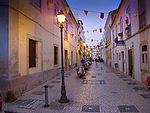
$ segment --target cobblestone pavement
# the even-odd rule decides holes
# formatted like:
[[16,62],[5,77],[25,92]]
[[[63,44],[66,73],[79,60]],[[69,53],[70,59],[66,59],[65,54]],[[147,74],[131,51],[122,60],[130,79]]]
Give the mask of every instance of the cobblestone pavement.
[[[59,76],[24,94],[17,100],[15,102],[9,103],[4,103],[3,106],[3,111],[7,111],[6,113],[20,113],[81,113],[79,112],[86,113],[88,112],[103,113],[150,113],[150,92],[145,85],[127,76],[122,73],[117,71],[103,63],[98,63],[98,66],[96,67],[95,63],[93,63],[86,75],[86,79],[82,79],[78,78],[76,73],[76,69],[74,69],[66,73],[65,74],[66,95],[69,100],[69,102],[64,104],[58,102],[60,98],[61,94],[60,92],[61,90],[61,76]],[[44,86],[48,84],[48,101],[50,106],[48,108],[44,108],[45,100],[45,92]]]

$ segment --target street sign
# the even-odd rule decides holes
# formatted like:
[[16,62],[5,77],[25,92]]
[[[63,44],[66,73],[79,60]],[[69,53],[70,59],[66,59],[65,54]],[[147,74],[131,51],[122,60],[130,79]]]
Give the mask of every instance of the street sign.
[[125,44],[124,40],[119,40],[121,41],[117,41],[117,46],[124,46]]

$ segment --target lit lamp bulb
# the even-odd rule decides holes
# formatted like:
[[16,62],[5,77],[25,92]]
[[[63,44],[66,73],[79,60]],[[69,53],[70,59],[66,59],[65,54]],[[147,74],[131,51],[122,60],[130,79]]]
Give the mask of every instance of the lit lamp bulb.
[[60,12],[58,12],[57,17],[58,21],[60,24],[64,23],[66,17],[63,12],[63,10],[60,10]]
[[86,46],[86,43],[83,43],[83,46]]

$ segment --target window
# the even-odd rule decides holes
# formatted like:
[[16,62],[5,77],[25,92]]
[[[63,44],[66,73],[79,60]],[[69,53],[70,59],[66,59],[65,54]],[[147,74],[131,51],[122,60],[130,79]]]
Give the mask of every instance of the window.
[[32,0],[34,4],[35,4],[39,7],[41,8],[41,0]]
[[144,27],[145,25],[146,27],[146,0],[138,0],[138,4],[139,14],[139,27],[140,29]]
[[147,60],[148,62],[147,55],[147,45],[143,45],[141,48],[142,52],[141,50],[141,69],[146,70],[148,70],[148,64]]
[[65,35],[65,39],[68,40],[68,25],[67,21],[65,21],[64,25],[64,29],[65,33],[64,31]]
[[71,25],[71,32],[73,32],[73,27]]
[[121,16],[120,23],[120,32],[123,33],[123,21]]
[[58,23],[57,16],[58,12],[58,8],[55,4],[55,6],[54,9],[55,7],[54,12],[54,22],[57,23]]
[[123,37],[123,20],[121,16],[120,23],[120,31],[119,35],[122,41]]
[[54,65],[57,65],[58,63],[58,47],[54,46]]
[[126,11],[126,12],[128,15],[126,19],[127,28],[126,26],[125,30],[126,28],[126,34],[128,37],[131,36],[131,16],[130,7],[128,7]]
[[127,20],[128,18],[128,22],[127,25],[130,25],[131,23],[131,16],[130,7],[128,7],[126,11],[126,12],[128,15]]
[[31,39],[29,39],[29,68],[36,67],[36,41],[35,41]]

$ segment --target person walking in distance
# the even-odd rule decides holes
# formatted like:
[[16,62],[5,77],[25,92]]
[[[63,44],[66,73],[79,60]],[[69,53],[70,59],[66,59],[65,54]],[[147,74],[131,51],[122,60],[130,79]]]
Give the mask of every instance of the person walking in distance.
[[97,66],[98,59],[97,58],[95,59],[96,65]]
[[84,61],[85,62],[83,58],[81,60],[82,65],[83,63],[84,65]]

